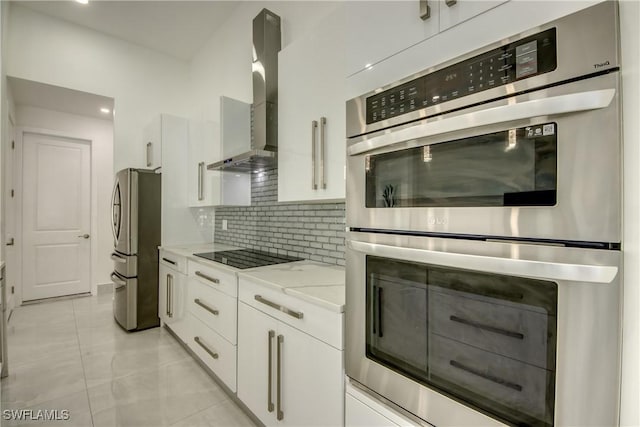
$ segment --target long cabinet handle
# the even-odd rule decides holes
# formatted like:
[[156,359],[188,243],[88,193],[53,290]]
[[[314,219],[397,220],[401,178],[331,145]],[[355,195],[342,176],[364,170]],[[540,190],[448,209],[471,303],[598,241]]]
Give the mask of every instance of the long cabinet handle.
[[168,294],[167,307],[168,305],[168,317],[171,318],[173,317],[173,300],[174,288],[173,290],[174,284],[173,275],[171,274],[167,274]]
[[311,155],[312,161],[312,189],[315,190],[318,188],[316,180],[316,153],[317,149],[316,132],[318,126],[318,122],[313,119],[311,129],[311,143],[312,157]]
[[220,283],[220,280],[207,275],[199,271],[197,271],[196,270],[195,275],[213,283],[218,284]]
[[325,167],[326,167],[325,160],[325,135],[326,121],[327,123],[326,117],[321,117],[320,122],[320,180],[321,188],[326,190],[326,181],[325,176],[326,178]]
[[199,336],[195,336],[197,337],[194,337],[194,341],[202,348],[214,359],[218,359],[219,357],[218,353],[214,351],[207,347]]
[[292,310],[279,304],[273,302],[264,298],[260,295],[255,295],[254,298],[255,300],[278,310],[295,318],[299,319],[303,319],[303,313],[299,311]]
[[420,17],[422,20],[426,20],[430,18],[430,7],[428,4],[428,0],[419,0],[420,12]]
[[449,7],[451,7],[455,5],[456,3],[457,5],[457,0],[445,0],[445,4]]
[[483,324],[478,322],[462,318],[453,315],[448,318],[452,321],[480,329],[499,334],[504,335],[508,337],[523,340],[525,336],[521,333],[505,329]]
[[411,127],[369,138],[348,147],[347,151],[348,155],[355,155],[394,144],[439,135],[450,132],[460,131],[487,125],[496,124],[542,116],[546,116],[600,109],[605,108],[611,103],[616,93],[616,89],[604,89],[556,96],[519,102],[505,101],[511,103],[483,110],[419,124]]
[[282,357],[281,353],[284,340],[284,335],[278,335],[277,340],[277,368],[276,389],[277,411],[277,420],[281,421],[284,417],[284,414],[282,410],[281,399],[282,377]]
[[152,142],[148,142],[146,145],[146,154],[147,158],[146,165],[147,167],[151,167],[153,163],[152,162]]
[[200,162],[199,164],[198,162],[198,200],[200,201],[204,199],[203,191],[204,181],[204,167],[205,163],[204,162]]
[[272,342],[275,335],[275,330],[269,330],[268,333],[268,369],[267,367],[268,373],[268,393],[267,391],[268,399],[267,404],[268,412],[273,412],[274,408],[274,404],[272,400],[272,362],[273,364],[272,355],[273,351],[272,346]]
[[163,256],[162,260],[169,263],[173,265],[177,265],[178,264],[174,261],[164,257]]
[[219,310],[217,310],[211,307],[204,303],[198,298],[197,298],[195,299],[194,300],[194,304],[195,303],[214,315],[219,315]]
[[170,310],[169,306],[170,302],[170,298],[169,281],[169,274],[166,275],[165,284],[165,288],[166,302],[165,313],[168,317],[169,316]]

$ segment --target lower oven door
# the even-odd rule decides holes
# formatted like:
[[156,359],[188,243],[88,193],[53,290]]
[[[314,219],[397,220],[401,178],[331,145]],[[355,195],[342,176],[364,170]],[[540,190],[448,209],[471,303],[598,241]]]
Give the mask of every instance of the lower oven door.
[[349,377],[419,417],[437,426],[518,425],[616,425],[618,416],[620,340],[620,253],[616,251],[365,233],[350,232],[347,247],[346,368]]

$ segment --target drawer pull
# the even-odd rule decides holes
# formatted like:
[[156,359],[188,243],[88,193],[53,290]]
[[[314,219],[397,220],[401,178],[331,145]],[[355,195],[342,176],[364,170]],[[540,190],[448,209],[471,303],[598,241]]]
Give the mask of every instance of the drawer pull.
[[202,302],[201,301],[201,300],[197,298],[195,299],[194,300],[194,304],[195,303],[214,315],[219,315],[219,311],[213,308]]
[[285,313],[295,318],[299,319],[303,319],[303,312],[295,311],[283,306],[268,300],[264,298],[260,295],[254,295],[254,299],[262,303]]
[[195,275],[200,277],[213,283],[218,284],[220,283],[219,279],[209,276],[199,271],[197,271],[196,270]]
[[169,263],[173,265],[177,265],[177,263],[176,262],[164,257],[163,256],[162,260]]
[[213,351],[207,347],[201,339],[200,337],[196,336],[195,338],[194,336],[194,341],[201,347],[214,359],[218,359],[219,357],[218,353]]
[[458,317],[453,315],[448,318],[452,321],[492,332],[521,340],[524,339],[523,333],[515,332],[479,323]]
[[483,378],[493,382],[504,386],[510,388],[519,392],[522,391],[522,386],[483,372],[473,368],[469,367],[458,362],[450,359],[450,365],[454,367],[462,370],[469,373]]

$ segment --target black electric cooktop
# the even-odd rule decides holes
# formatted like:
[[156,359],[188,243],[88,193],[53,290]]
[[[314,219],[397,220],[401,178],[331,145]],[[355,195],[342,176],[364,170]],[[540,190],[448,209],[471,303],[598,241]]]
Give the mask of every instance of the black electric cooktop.
[[246,249],[232,250],[193,254],[196,256],[231,266],[236,268],[243,269],[269,265],[278,264],[301,260],[303,259],[282,255],[278,255],[261,251]]

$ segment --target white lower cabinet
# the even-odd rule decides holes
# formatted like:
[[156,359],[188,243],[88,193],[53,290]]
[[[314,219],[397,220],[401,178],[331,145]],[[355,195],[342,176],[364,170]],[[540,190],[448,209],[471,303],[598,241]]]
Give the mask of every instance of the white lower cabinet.
[[191,260],[188,260],[188,298],[186,305],[188,312],[187,316],[188,334],[183,340],[204,364],[232,391],[236,392],[236,348],[237,326],[237,277],[235,273]]
[[[341,426],[344,422],[344,396],[342,351],[299,330],[247,304],[241,300],[238,305],[238,398],[267,426],[273,425],[292,426]],[[298,320],[292,317],[294,323]]]
[[187,276],[180,271],[180,266],[186,264],[186,260],[180,256],[162,250],[160,251],[159,274],[159,286],[158,313],[162,323],[169,326],[172,331],[182,339],[184,339],[187,327],[186,322],[187,284]]
[[189,338],[185,341],[189,347],[208,368],[232,391],[236,392],[236,346],[232,344],[191,313],[188,313],[187,318],[189,333]]

